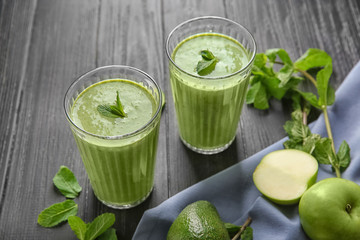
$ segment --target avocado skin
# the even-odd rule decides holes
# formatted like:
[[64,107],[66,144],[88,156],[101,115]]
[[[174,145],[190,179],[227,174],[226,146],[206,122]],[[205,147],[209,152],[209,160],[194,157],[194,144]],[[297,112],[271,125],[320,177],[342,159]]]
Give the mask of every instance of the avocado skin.
[[188,205],[178,216],[173,223],[170,228],[167,236],[167,240],[196,240],[200,239],[205,240],[229,240],[230,238],[228,233],[216,209],[210,202],[201,200]]

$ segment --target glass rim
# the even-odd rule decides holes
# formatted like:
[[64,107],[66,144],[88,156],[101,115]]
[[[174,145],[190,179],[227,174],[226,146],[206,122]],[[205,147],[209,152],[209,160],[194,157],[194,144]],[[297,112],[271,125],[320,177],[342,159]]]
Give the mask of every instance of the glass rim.
[[[201,16],[203,17],[198,17],[190,19],[179,24],[170,32],[166,40],[165,46],[166,50],[166,53],[168,58],[174,66],[178,68],[179,70],[188,75],[196,78],[210,80],[217,80],[231,77],[238,74],[243,72],[247,69],[248,69],[254,60],[256,55],[257,46],[255,40],[253,36],[247,28],[240,24],[232,20],[223,17],[213,16]],[[254,50],[252,55],[248,63],[243,67],[239,70],[233,73],[222,76],[210,77],[205,76],[195,75],[184,70],[177,65],[173,59],[172,60],[171,54],[169,51],[169,42],[171,37],[178,29],[186,24],[200,20],[205,20],[203,19],[208,19],[223,20],[231,23],[236,25],[240,28],[244,30],[250,37],[252,43],[254,47]]]
[[[153,123],[158,116],[161,111],[162,107],[162,91],[160,87],[154,79],[150,75],[143,71],[134,67],[123,65],[108,65],[104,66],[98,67],[83,74],[76,78],[69,87],[65,93],[63,105],[65,114],[68,121],[73,126],[78,130],[83,133],[94,137],[106,140],[118,140],[127,138],[136,135],[144,130]],[[71,118],[69,113],[66,107],[66,102],[69,92],[74,88],[76,84],[89,75],[100,70],[108,69],[111,68],[126,68],[132,71],[137,72],[143,75],[151,81],[155,86],[159,94],[159,103],[157,109],[155,113],[149,121],[141,127],[136,130],[126,134],[110,136],[105,136],[91,133],[83,129],[76,124],[74,122]],[[84,90],[93,85],[93,84],[85,88]],[[127,80],[134,81],[129,79],[123,79]],[[108,79],[102,80],[98,82],[100,82]]]

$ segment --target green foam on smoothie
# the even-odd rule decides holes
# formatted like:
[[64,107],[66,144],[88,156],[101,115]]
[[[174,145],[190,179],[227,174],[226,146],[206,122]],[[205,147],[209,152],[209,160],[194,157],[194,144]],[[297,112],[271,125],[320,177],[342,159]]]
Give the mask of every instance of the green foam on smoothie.
[[[75,124],[82,129],[90,133],[103,136],[115,136],[130,133],[139,129],[148,123],[153,116],[156,110],[156,104],[154,99],[147,89],[136,83],[128,80],[118,79],[113,79],[109,80],[105,80],[90,86],[79,95],[72,106],[71,117]],[[115,103],[117,91],[119,91],[120,99],[127,117],[123,118],[111,118],[101,115],[97,110],[97,106],[103,104],[113,104]]]
[[199,76],[196,70],[197,63],[202,59],[200,52],[203,50],[208,50],[220,60],[216,65],[215,70],[205,77],[222,77],[236,72],[240,70],[248,64],[249,59],[245,49],[240,43],[231,37],[215,33],[203,33],[201,34],[194,35],[180,42],[172,54],[172,57],[175,62],[180,68],[188,73]]

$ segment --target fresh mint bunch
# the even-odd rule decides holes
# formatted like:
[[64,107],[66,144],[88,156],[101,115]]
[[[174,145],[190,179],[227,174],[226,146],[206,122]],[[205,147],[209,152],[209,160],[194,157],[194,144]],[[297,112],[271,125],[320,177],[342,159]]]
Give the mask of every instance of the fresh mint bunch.
[[[253,104],[255,108],[262,109],[269,109],[269,99],[274,98],[280,100],[286,98],[291,100],[295,111],[292,114],[292,120],[287,122],[284,127],[290,139],[283,144],[285,148],[297,149],[313,154],[320,164],[330,164],[338,177],[340,177],[342,172],[347,168],[350,162],[350,148],[344,140],[336,154],[327,108],[335,102],[335,90],[328,84],[333,70],[331,57],[325,52],[319,49],[310,48],[298,59],[294,63],[290,58],[287,52],[283,49],[269,49],[264,53],[260,53],[256,55],[250,81],[250,86],[246,98],[247,104]],[[324,138],[317,134],[312,134],[307,125],[307,117],[310,111],[311,106],[323,111],[328,137]],[[302,91],[297,87],[305,78],[311,81],[316,89],[317,94]],[[311,69],[319,69],[315,78],[307,71]],[[278,71],[274,70],[274,65],[280,65],[281,67]]]

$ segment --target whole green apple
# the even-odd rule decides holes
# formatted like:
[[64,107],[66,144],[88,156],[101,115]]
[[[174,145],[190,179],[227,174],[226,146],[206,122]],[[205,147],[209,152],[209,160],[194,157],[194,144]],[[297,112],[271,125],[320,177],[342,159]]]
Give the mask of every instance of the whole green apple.
[[345,179],[337,178],[329,178],[318,182],[306,191],[300,200],[299,207],[300,222],[307,235],[313,240],[355,240],[360,239],[360,186],[353,182]]

